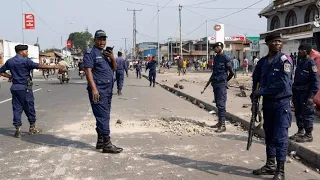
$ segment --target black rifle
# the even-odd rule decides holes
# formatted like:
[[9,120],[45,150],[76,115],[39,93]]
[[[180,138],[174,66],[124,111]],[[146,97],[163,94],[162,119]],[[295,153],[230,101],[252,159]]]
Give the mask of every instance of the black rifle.
[[[260,98],[257,98],[253,97],[252,110],[251,108],[252,114],[250,122],[248,137],[247,146],[247,151],[249,151],[252,144],[252,139],[254,135],[255,131],[259,130],[261,127],[263,122],[261,113],[259,107],[260,102]],[[256,121],[261,123],[257,126],[255,126]],[[259,89],[259,84],[258,82],[257,89]],[[258,119],[257,121],[257,117],[258,115]]]

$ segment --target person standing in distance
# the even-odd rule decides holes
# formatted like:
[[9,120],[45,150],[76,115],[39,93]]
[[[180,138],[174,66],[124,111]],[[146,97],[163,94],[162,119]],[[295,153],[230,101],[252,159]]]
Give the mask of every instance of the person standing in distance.
[[[253,102],[263,96],[263,112],[264,122],[263,126],[265,133],[265,137],[267,160],[266,165],[259,169],[253,171],[253,175],[274,175],[273,180],[285,180],[285,165],[287,153],[288,139],[288,129],[291,125],[291,118],[290,102],[292,94],[292,65],[285,54],[281,53],[282,43],[281,35],[278,33],[272,33],[266,36],[265,41],[269,49],[268,55],[262,58],[258,63],[253,74],[252,99]],[[277,167],[275,163],[277,160]]]
[[[28,58],[28,45],[16,45],[15,48],[16,56],[6,61],[6,62],[0,69],[0,76],[4,77],[9,78],[12,83],[11,90],[12,97],[13,119],[13,124],[16,128],[15,137],[20,138],[22,134],[21,129],[22,124],[21,119],[22,112],[24,111],[27,117],[30,124],[29,135],[41,133],[42,130],[35,125],[36,121],[36,114],[34,104],[34,97],[32,89],[33,84],[31,74],[32,69],[63,69],[65,66],[57,65],[52,66],[44,64],[39,64],[34,62]],[[11,75],[10,75],[5,72],[8,70],[10,71]]]
[[214,46],[214,50],[217,54],[214,58],[213,71],[211,76],[208,82],[210,82],[213,87],[214,95],[215,102],[218,109],[218,114],[219,120],[217,124],[211,127],[214,128],[219,128],[214,132],[218,133],[221,133],[226,131],[225,121],[226,113],[227,90],[227,82],[233,78],[234,74],[232,66],[231,58],[224,54],[223,50],[224,46],[222,42],[217,42]]
[[146,72],[149,68],[149,74],[150,88],[152,85],[153,82],[153,87],[155,87],[156,73],[156,68],[158,63],[155,59],[154,61],[154,56],[152,56],[152,60],[148,62],[146,69]]
[[141,76],[142,64],[141,60],[139,60],[135,68],[136,68],[136,73],[137,79],[140,78],[141,80]]
[[102,30],[97,30],[94,37],[94,46],[88,49],[84,56],[84,60],[83,65],[88,83],[87,89],[93,113],[96,119],[96,131],[98,135],[98,141],[97,139],[96,149],[100,150],[104,153],[120,153],[123,149],[112,144],[110,136],[110,115],[112,96],[112,92],[114,81],[113,74],[117,67],[116,61],[112,51],[106,52],[104,56],[103,50],[106,45],[106,33]]
[[126,61],[122,58],[122,52],[118,52],[118,57],[116,59],[117,66],[116,75],[117,87],[118,91],[117,92],[119,96],[122,95],[122,91],[124,80],[124,71],[126,72],[127,78],[128,76],[128,69],[126,65]]
[[318,91],[319,78],[317,73],[318,71],[315,61],[311,59],[309,55],[312,49],[311,45],[307,44],[303,44],[299,46],[299,50],[298,55],[300,60],[296,68],[293,86],[293,103],[295,108],[295,112],[296,120],[298,128],[298,132],[289,138],[301,143],[308,142],[313,142],[312,130],[313,132],[313,124],[315,116],[315,111],[314,104],[313,100]]

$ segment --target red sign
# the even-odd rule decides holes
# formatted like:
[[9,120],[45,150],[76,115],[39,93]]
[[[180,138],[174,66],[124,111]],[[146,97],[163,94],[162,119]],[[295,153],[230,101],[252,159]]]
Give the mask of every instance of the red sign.
[[69,40],[67,42],[67,47],[69,50],[72,46],[72,42],[73,41]]
[[35,29],[35,16],[32,14],[24,14],[24,25],[25,27],[23,28],[28,29]]

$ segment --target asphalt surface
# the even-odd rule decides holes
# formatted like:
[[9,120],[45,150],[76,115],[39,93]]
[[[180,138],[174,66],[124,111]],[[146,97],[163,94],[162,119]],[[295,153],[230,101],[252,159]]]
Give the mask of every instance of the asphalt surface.
[[[47,81],[40,77],[35,78],[34,94],[36,99],[37,123],[44,130],[42,134],[31,136],[27,135],[28,127],[28,122],[23,114],[23,137],[19,139],[13,138],[14,130],[12,126],[12,119],[10,84],[6,82],[1,82],[0,97],[0,179],[6,180],[11,179],[23,180],[30,179],[45,179],[74,180],[78,179],[91,180],[109,179],[114,180],[149,180],[154,179],[181,180],[208,179],[233,180],[271,179],[272,175],[259,177],[251,175],[252,169],[258,168],[264,164],[265,154],[265,146],[259,140],[255,140],[251,151],[245,151],[247,134],[240,129],[231,125],[227,126],[228,132],[221,134],[216,134],[207,125],[215,124],[217,117],[209,114],[205,111],[166,91],[159,87],[148,87],[149,83],[144,79],[137,79],[130,72],[130,77],[125,79],[125,86],[121,97],[114,95],[112,104],[111,127],[113,143],[124,148],[123,153],[114,155],[101,153],[95,150],[96,136],[94,119],[90,107],[86,89],[86,80],[81,80],[74,71],[69,84],[60,85],[55,77]],[[313,180],[320,179],[320,175],[315,172],[294,160],[286,165],[286,177],[290,180]],[[119,119],[122,124],[115,124]],[[304,172],[307,168],[309,172]]]

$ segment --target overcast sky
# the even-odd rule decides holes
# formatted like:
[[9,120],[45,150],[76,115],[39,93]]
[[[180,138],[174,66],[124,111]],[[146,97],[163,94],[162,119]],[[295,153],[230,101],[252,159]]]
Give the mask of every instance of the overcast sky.
[[[87,27],[92,34],[98,29],[102,29],[106,31],[109,38],[108,44],[114,46],[118,49],[125,46],[123,38],[130,38],[128,41],[128,47],[132,47],[132,39],[133,13],[126,10],[128,9],[142,9],[142,11],[137,13],[137,42],[152,41],[157,41],[157,20],[156,16],[157,10],[157,0],[61,0],[23,0],[23,11],[26,13],[36,13],[36,30],[24,30],[25,39],[25,43],[33,45],[38,37],[42,49],[54,47],[61,48],[61,36],[64,36],[64,45],[69,33],[77,31],[84,31]],[[256,0],[159,0],[159,4],[160,8],[166,4],[168,5],[160,11],[160,42],[163,43],[170,37],[179,38],[178,20],[179,16],[178,9],[179,4],[183,5],[182,14],[182,31],[185,39],[198,39],[206,36],[206,29],[205,22],[206,18],[214,20],[229,15],[253,4],[259,2],[255,5],[238,13],[219,20],[221,22],[225,24],[225,28],[226,36],[235,36],[241,34],[246,34],[249,36],[257,36],[262,32],[266,32],[266,21],[265,17],[259,18],[257,14],[265,7],[269,4],[270,0],[263,0],[260,2]],[[2,25],[0,29],[0,39],[4,39],[16,42],[22,42],[22,19],[21,0],[0,0],[1,4],[1,11],[0,22]],[[208,24],[209,36],[214,34],[213,26],[218,22],[210,21]],[[202,23],[203,25],[195,31]],[[131,1],[132,3],[124,1]]]

